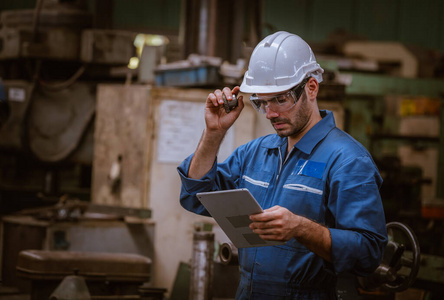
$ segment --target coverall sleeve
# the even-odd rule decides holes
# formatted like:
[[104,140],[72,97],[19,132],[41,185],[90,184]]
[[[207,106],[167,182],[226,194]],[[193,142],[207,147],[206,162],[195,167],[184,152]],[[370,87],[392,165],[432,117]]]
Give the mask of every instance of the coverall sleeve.
[[178,172],[182,181],[180,196],[180,203],[185,210],[201,215],[210,216],[209,212],[204,207],[197,198],[196,194],[200,192],[204,192],[233,189],[237,188],[240,171],[239,154],[242,150],[236,149],[224,162],[219,164],[215,161],[210,171],[201,178],[199,180],[188,178],[188,172],[193,155],[190,156],[181,163],[178,168]]
[[338,274],[348,270],[359,276],[365,276],[371,274],[380,264],[387,241],[386,221],[379,191],[382,181],[378,171],[370,156],[363,156],[348,161],[333,173],[330,182],[330,196],[328,200],[328,208],[333,216],[334,225],[329,228],[332,242],[331,251],[334,271]]

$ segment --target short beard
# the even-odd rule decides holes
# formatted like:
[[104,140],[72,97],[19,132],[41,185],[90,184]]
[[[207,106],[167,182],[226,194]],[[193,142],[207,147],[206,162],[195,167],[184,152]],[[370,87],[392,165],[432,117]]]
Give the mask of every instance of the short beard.
[[298,101],[300,105],[296,114],[293,123],[290,119],[277,117],[269,120],[273,124],[279,122],[290,124],[291,128],[286,132],[275,130],[277,134],[281,137],[285,137],[296,136],[303,132],[308,123],[310,117],[309,116],[307,104],[307,95],[303,92],[301,99]]

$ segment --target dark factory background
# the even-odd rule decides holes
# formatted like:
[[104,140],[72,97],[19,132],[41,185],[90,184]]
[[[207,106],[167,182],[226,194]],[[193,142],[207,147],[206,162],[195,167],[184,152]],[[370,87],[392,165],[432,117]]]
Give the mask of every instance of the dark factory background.
[[[352,135],[371,152],[385,182],[380,191],[392,242],[404,249],[402,268],[387,267],[398,274],[395,282],[368,282],[345,276],[340,294],[343,299],[441,299],[444,281],[444,107],[442,103],[444,89],[444,2],[439,0],[339,0],[261,0],[1,0],[0,5],[0,215],[2,219],[0,236],[1,274],[0,299],[44,299],[68,289],[60,284],[66,279],[78,280],[83,284],[76,297],[55,299],[208,299],[196,297],[193,274],[196,232],[210,233],[205,239],[212,271],[205,274],[213,299],[233,299],[238,279],[236,263],[222,255],[228,240],[214,220],[186,212],[179,205],[180,180],[175,167],[193,151],[203,130],[202,103],[214,88],[240,85],[253,48],[265,35],[282,30],[298,34],[309,43],[325,72],[318,99],[320,107],[333,111],[339,127]],[[224,142],[221,157],[253,138],[272,132],[267,120],[259,118],[249,104]],[[235,248],[228,253],[235,256]]]

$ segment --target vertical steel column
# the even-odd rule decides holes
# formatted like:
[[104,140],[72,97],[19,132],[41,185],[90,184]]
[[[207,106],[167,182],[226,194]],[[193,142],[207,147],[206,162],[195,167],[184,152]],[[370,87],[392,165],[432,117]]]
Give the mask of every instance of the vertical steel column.
[[443,200],[444,198],[444,185],[442,184],[444,181],[444,94],[441,95],[440,112],[440,136],[438,150],[438,166],[437,183],[436,198]]
[[199,21],[198,42],[198,53],[202,55],[208,55],[208,44],[209,32],[210,22],[213,22],[210,17],[209,10],[210,12],[211,5],[210,0],[201,0],[200,7]]
[[211,300],[212,298],[213,265],[214,245],[214,233],[210,232],[199,232],[195,231],[193,237],[193,250],[191,264],[190,289],[190,295],[189,300]]
[[253,0],[248,0],[251,7],[245,4],[245,0],[182,0],[182,5],[181,24],[179,34],[179,42],[183,51],[183,58],[186,59],[188,55],[194,53],[206,56],[216,56],[235,64],[239,58],[244,58],[243,47],[243,43],[245,39],[245,32],[246,18],[254,18],[250,31],[249,44],[255,46],[259,40],[254,42],[261,37],[259,32],[261,22],[260,5]]

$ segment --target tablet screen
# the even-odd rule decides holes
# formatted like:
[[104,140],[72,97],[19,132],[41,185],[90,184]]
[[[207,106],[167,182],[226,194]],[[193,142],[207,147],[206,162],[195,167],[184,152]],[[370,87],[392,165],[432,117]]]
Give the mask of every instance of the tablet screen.
[[266,241],[262,239],[249,228],[250,221],[249,216],[263,211],[261,207],[251,193],[246,189],[235,189],[233,190],[216,191],[212,192],[198,193],[197,197],[205,207],[234,245],[239,248],[266,246],[283,244],[283,242],[273,241]]

